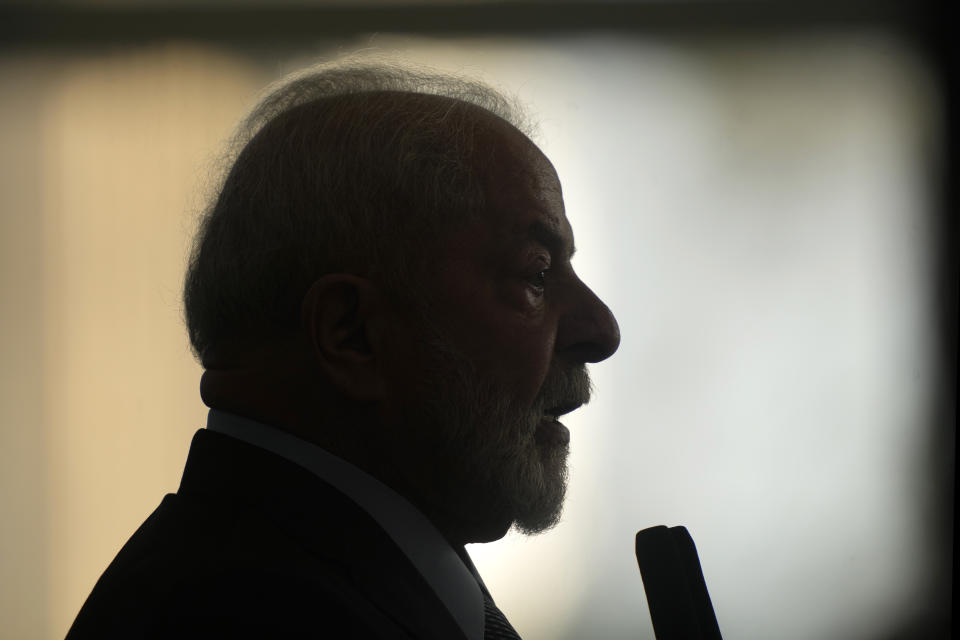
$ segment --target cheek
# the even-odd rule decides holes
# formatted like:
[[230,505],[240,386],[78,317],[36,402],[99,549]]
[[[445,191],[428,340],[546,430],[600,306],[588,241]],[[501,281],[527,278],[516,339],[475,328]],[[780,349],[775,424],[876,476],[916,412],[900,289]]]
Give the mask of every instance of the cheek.
[[538,294],[530,284],[522,280],[514,279],[498,290],[498,303],[510,312],[523,318],[534,319],[543,314],[544,308],[544,298],[542,294]]
[[547,375],[552,362],[555,333],[539,323],[533,323],[511,314],[498,314],[494,317],[474,313],[459,326],[458,341],[464,355],[476,365],[479,374],[505,390],[514,398],[524,404],[531,402],[539,392]]
[[528,286],[509,287],[501,307],[502,313],[492,320],[493,328],[498,337],[500,361],[504,364],[504,374],[518,390],[525,389],[527,397],[538,392],[552,362],[556,336],[556,327],[546,310],[543,296],[536,296]]
[[507,331],[502,331],[496,360],[489,364],[502,374],[498,377],[514,392],[517,398],[526,403],[532,401],[538,394],[548,373],[553,357],[553,335],[543,327],[533,331],[531,327],[521,326],[503,327]]
[[532,296],[530,287],[512,282],[495,284],[489,281],[470,290],[470,295],[463,295],[463,289],[447,298],[455,302],[448,307],[450,313],[441,319],[453,334],[453,338],[466,357],[475,362],[479,371],[510,391],[523,404],[532,401],[540,390],[552,362],[557,329],[546,312],[541,297]]

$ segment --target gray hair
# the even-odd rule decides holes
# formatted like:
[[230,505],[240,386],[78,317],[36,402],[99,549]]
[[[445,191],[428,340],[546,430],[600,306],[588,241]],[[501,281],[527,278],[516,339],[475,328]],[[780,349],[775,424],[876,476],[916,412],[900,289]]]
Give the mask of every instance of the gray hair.
[[346,272],[371,278],[397,303],[422,304],[415,281],[446,231],[478,214],[485,206],[482,169],[496,161],[491,145],[481,143],[488,133],[478,117],[478,108],[529,134],[516,103],[479,82],[387,65],[315,67],[275,86],[242,123],[232,145],[234,159],[216,195],[201,218],[184,283],[184,313],[192,349],[204,365],[238,348],[299,331],[302,298],[312,283],[324,274]]

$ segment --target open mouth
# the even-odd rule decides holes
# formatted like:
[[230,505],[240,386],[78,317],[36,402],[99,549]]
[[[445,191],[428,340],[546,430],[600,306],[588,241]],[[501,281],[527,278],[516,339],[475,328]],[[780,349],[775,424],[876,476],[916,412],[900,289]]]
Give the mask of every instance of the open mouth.
[[573,411],[583,405],[579,402],[568,402],[555,407],[551,408],[544,411],[544,416],[547,421],[553,422],[557,422],[559,417]]

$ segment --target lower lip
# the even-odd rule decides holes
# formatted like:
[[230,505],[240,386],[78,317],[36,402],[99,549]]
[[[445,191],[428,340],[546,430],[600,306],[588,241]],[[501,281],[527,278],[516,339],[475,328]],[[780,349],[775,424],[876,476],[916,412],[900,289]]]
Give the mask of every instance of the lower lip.
[[568,429],[561,423],[557,421],[546,420],[542,420],[539,424],[535,432],[535,439],[538,443],[547,444],[568,444],[570,440],[570,434]]

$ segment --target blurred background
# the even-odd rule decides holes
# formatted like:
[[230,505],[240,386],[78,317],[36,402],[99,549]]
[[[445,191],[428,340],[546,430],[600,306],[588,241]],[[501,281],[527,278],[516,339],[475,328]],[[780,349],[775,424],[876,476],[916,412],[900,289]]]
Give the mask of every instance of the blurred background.
[[385,56],[485,80],[522,100],[539,126],[537,142],[558,168],[577,241],[576,269],[618,316],[623,338],[618,355],[591,369],[598,390],[593,402],[566,420],[572,432],[571,489],[563,522],[547,535],[471,546],[470,551],[506,615],[527,639],[654,638],[632,543],[637,530],[658,524],[685,525],[696,540],[722,633],[731,640],[948,638],[953,559],[956,324],[956,225],[953,214],[951,126],[943,15],[923,3],[629,2],[304,2],[294,3],[117,1],[0,4],[0,638],[62,638],[104,567],[165,494],[176,490],[192,433],[206,422],[198,391],[200,367],[192,359],[181,320],[180,286],[189,243],[230,132],[267,84],[302,66],[354,54]]

